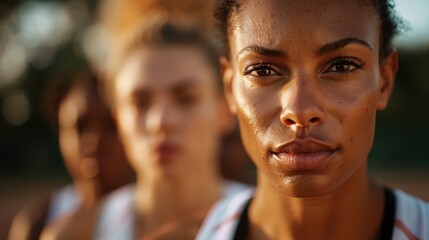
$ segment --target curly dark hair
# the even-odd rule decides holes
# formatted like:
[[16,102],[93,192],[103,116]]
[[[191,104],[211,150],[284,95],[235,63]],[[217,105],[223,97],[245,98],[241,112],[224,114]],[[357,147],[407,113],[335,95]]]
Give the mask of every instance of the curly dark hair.
[[[393,48],[392,43],[393,38],[404,30],[408,27],[405,21],[399,16],[395,10],[395,5],[393,0],[370,0],[369,5],[373,7],[379,17],[381,25],[380,48],[380,53],[379,51],[380,58],[384,58],[391,52]],[[240,6],[244,0],[238,2],[235,0],[222,0],[215,10],[215,16],[218,21],[218,25],[224,37],[224,41],[226,45],[227,54],[229,54],[229,49],[228,36],[231,25],[230,24],[231,17],[234,12],[237,12]]]

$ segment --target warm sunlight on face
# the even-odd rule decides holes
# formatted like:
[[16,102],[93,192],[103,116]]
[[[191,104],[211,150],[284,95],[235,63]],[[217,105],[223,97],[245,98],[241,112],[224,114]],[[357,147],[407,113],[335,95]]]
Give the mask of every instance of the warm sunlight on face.
[[[366,171],[366,159],[373,142],[376,111],[385,107],[391,91],[393,78],[383,78],[379,61],[379,29],[375,15],[369,8],[357,1],[293,1],[272,0],[268,1],[245,1],[234,16],[230,39],[231,58],[226,73],[227,94],[231,108],[237,112],[245,148],[257,166],[260,173],[268,178],[272,184],[288,195],[301,197],[321,195],[334,189]],[[252,18],[248,17],[251,10]]]

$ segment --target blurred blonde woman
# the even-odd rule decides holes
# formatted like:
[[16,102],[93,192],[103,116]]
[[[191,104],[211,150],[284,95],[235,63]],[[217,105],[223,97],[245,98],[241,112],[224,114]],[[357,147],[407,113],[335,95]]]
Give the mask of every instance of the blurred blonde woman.
[[122,188],[109,197],[103,206],[93,237],[97,239],[193,239],[208,211],[217,200],[247,188],[243,184],[223,180],[218,169],[218,158],[221,137],[232,129],[233,119],[229,112],[222,94],[222,85],[220,77],[219,48],[214,40],[210,26],[206,20],[204,12],[211,13],[210,4],[198,1],[184,1],[179,4],[171,1],[117,1],[107,9],[102,22],[111,35],[109,39],[111,44],[107,58],[109,63],[101,72],[106,80],[106,88],[122,142],[129,160],[137,175],[137,184]]

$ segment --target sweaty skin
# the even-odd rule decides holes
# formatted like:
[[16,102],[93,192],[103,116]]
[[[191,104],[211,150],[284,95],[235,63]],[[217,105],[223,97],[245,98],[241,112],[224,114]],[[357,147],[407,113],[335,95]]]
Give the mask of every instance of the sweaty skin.
[[[223,61],[226,94],[231,110],[237,114],[244,146],[257,166],[258,172],[257,192],[249,210],[252,226],[250,236],[285,239],[340,239],[355,236],[359,239],[370,239],[377,235],[382,214],[383,198],[381,188],[368,179],[366,160],[373,142],[376,112],[385,108],[393,88],[393,82],[397,67],[397,58],[395,50],[385,59],[379,59],[379,21],[373,9],[359,1],[294,1],[271,0],[267,1],[244,1],[232,17],[229,39],[230,47],[230,58]],[[350,218],[357,224],[349,224]]]

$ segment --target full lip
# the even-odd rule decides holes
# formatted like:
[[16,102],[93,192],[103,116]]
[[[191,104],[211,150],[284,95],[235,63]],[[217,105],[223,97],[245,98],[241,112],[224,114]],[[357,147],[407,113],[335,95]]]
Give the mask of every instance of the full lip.
[[314,170],[319,168],[323,166],[328,163],[331,158],[339,151],[338,147],[332,144],[327,143],[321,140],[313,138],[306,138],[302,139],[295,139],[284,144],[274,147],[271,152],[272,156],[289,170],[292,171],[299,171]]
[[179,145],[172,142],[164,141],[166,142],[161,142],[157,144],[155,144],[153,148],[153,152],[155,155],[157,160],[161,162],[168,161],[170,161],[177,156],[180,151],[180,149]]

